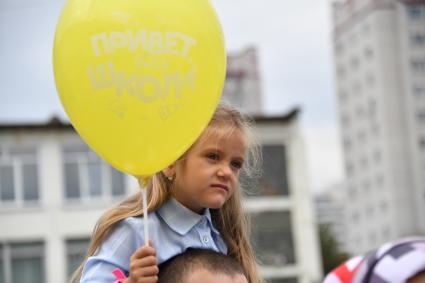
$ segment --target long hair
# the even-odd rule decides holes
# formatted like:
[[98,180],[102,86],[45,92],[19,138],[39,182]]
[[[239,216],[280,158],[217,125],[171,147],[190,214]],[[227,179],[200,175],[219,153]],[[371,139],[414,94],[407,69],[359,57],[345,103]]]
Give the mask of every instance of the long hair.
[[[241,194],[240,189],[236,189],[234,194],[230,197],[220,209],[211,209],[212,218],[228,247],[228,254],[237,260],[242,267],[250,283],[257,283],[261,282],[257,272],[257,268],[251,245],[249,242],[249,225],[248,220],[243,212],[241,201]],[[240,131],[245,140],[247,149],[246,160],[243,169],[245,174],[250,175],[254,172],[257,167],[256,165],[260,157],[258,144],[254,138],[251,128],[251,122],[236,109],[226,104],[219,104],[211,120],[201,136],[195,144],[209,138],[213,135],[227,136],[236,131]],[[129,217],[139,216],[143,215],[142,199],[140,192],[128,198],[123,202],[117,206],[105,212],[95,226],[90,244],[85,258],[83,262],[73,274],[70,283],[77,283],[81,278],[83,267],[88,258],[96,253],[97,249],[102,243],[107,235],[118,222]],[[148,209],[149,213],[161,207],[172,195],[173,187],[173,182],[170,182],[162,172],[157,172],[150,180],[147,185]],[[178,163],[183,163],[187,154],[191,149],[190,147],[187,152],[176,162],[176,166],[181,165]]]

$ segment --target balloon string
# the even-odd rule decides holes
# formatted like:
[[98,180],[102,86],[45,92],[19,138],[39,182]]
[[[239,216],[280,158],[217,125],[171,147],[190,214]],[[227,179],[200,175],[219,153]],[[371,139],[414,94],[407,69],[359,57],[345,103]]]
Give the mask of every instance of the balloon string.
[[149,233],[148,218],[148,214],[147,195],[147,186],[149,178],[147,177],[141,177],[138,179],[141,190],[142,198],[143,214],[144,230],[145,246],[149,246]]

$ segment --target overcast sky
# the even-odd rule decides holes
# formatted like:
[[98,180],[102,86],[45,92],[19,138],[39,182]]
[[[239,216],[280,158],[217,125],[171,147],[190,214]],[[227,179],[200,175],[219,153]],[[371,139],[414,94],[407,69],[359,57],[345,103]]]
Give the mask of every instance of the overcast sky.
[[[284,113],[294,107],[301,107],[302,130],[306,141],[308,168],[312,188],[316,192],[342,180],[342,164],[336,112],[336,100],[334,95],[333,62],[331,45],[332,37],[330,5],[328,0],[299,0],[295,1],[283,0],[212,0],[220,18],[225,35],[227,51],[237,51],[249,46],[255,46],[258,50],[264,105],[266,113]],[[65,117],[54,86],[52,66],[52,49],[55,26],[64,2],[63,0],[0,0],[0,123],[11,122],[44,122],[54,114]]]

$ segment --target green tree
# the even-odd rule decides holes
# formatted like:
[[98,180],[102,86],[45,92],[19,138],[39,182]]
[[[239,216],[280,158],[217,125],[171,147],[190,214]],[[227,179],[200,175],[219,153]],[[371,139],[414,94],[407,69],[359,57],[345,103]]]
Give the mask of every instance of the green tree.
[[338,243],[332,234],[331,230],[329,225],[323,224],[319,224],[319,232],[321,252],[323,265],[323,270],[325,275],[329,273],[333,269],[345,261],[349,258],[349,254],[347,252],[341,251]]

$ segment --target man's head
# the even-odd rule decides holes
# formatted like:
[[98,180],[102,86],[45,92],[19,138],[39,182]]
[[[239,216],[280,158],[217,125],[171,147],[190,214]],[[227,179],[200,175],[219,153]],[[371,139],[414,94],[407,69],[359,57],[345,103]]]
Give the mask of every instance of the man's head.
[[174,257],[161,264],[158,269],[160,269],[158,283],[214,283],[218,282],[223,283],[248,283],[248,282],[241,267],[236,260],[229,256],[209,250],[199,249],[190,249],[185,252]]

